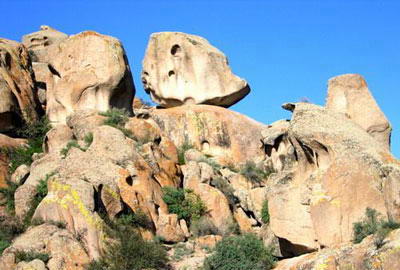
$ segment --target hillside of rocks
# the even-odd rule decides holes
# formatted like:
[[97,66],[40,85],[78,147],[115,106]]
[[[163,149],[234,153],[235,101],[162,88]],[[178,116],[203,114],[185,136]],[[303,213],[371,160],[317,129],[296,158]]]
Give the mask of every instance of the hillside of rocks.
[[[202,37],[178,32],[164,32],[151,34],[142,64],[141,83],[155,106],[135,97],[135,85],[125,49],[117,38],[90,31],[69,35],[47,26],[41,26],[39,31],[23,36],[19,42],[0,37],[0,270],[167,269],[183,270],[196,269],[358,270],[365,269],[400,270],[400,162],[390,152],[391,124],[378,106],[363,77],[357,74],[343,74],[328,80],[326,105],[287,101],[280,109],[291,111],[291,119],[278,119],[273,123],[261,123],[228,108],[251,93],[249,82],[233,73],[224,54]],[[251,252],[241,246],[240,241],[248,241]],[[252,256],[256,249],[263,256]]]

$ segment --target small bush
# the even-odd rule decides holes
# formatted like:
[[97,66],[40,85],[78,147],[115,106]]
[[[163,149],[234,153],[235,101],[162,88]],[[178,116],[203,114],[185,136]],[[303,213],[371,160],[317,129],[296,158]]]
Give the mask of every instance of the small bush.
[[180,243],[175,246],[174,253],[172,257],[173,260],[175,261],[179,261],[185,257],[186,257],[194,253],[194,249],[192,248],[188,248],[184,243]]
[[113,231],[110,235],[115,239],[108,241],[104,256],[97,261],[94,261],[87,266],[87,269],[92,270],[115,270],[128,269],[132,270],[153,269],[160,269],[166,266],[168,260],[166,250],[158,243],[145,241],[135,230],[135,225],[132,225],[132,217],[126,216],[119,220],[114,222],[112,226]]
[[24,229],[21,223],[16,219],[14,220],[10,220],[4,221],[6,220],[0,220],[0,257],[5,248],[6,249],[9,245],[10,246],[13,239],[20,234],[23,233]]
[[240,173],[244,176],[250,181],[254,183],[260,183],[262,182],[269,177],[269,175],[273,173],[274,172],[272,168],[270,168],[264,169],[259,167],[255,162],[251,161],[247,161],[241,168]]
[[211,185],[215,187],[221,191],[225,196],[228,200],[229,204],[232,210],[235,207],[236,203],[240,202],[239,201],[238,199],[234,194],[234,190],[230,184],[224,178],[220,177],[216,177],[211,181]]
[[214,159],[208,158],[204,158],[200,160],[199,161],[199,162],[203,162],[211,166],[215,172],[218,172],[222,167],[221,165],[217,163]]
[[15,255],[16,264],[22,261],[28,262],[38,259],[42,261],[46,264],[49,261],[50,257],[47,253],[42,253],[31,251],[17,251]]
[[87,133],[84,137],[85,147],[86,149],[89,148],[93,141],[93,134],[94,133],[91,132]]
[[208,217],[207,217],[204,216],[199,219],[193,222],[190,227],[190,230],[195,237],[203,236],[208,235],[217,235],[219,234],[219,230],[218,229],[212,222]]
[[383,243],[384,239],[390,231],[400,228],[400,224],[393,221],[392,220],[386,221],[382,219],[378,219],[380,214],[374,209],[368,208],[366,210],[366,216],[363,221],[354,223],[353,226],[354,237],[353,242],[356,243],[360,243],[366,237],[370,235],[376,235],[375,240],[376,247],[380,247]]
[[3,188],[0,188],[0,193],[4,198],[4,199],[1,205],[5,205],[6,207],[7,212],[11,214],[14,214],[15,208],[15,200],[14,195],[19,185],[16,184],[10,181],[8,181],[7,184],[7,186]]
[[11,149],[3,149],[7,154],[10,159],[9,166],[9,170],[11,175],[20,165],[25,164],[30,166],[33,161],[31,156],[35,153],[43,153],[42,145],[44,138],[46,134],[51,128],[50,123],[46,117],[44,117],[39,120],[31,124],[25,124],[23,127],[16,131],[17,134],[23,138],[27,138],[28,140],[27,146],[23,146]]
[[0,239],[0,256],[1,256],[4,250],[9,247],[11,243],[9,241]]
[[70,149],[74,147],[79,149],[83,151],[86,151],[86,148],[81,147],[76,140],[72,140],[67,143],[66,147],[65,147],[60,150],[60,155],[61,153],[62,158],[66,158],[67,155],[70,150]]
[[135,213],[132,211],[129,213],[118,216],[115,222],[119,225],[127,226],[138,227],[149,229],[152,229],[152,223],[147,216],[147,215],[142,212],[142,211],[139,210]]
[[118,109],[114,108],[105,112],[99,113],[101,115],[107,117],[103,124],[106,125],[113,127],[120,130],[126,137],[132,138],[132,132],[124,127],[125,123],[129,120],[129,115],[127,111],[123,109]]
[[261,214],[261,218],[263,223],[265,224],[269,224],[270,218],[268,207],[268,200],[264,200],[262,207]]
[[264,246],[262,241],[252,234],[245,234],[243,235],[227,237],[217,243],[214,253],[206,259],[203,266],[205,270],[264,270],[272,269],[275,263],[275,259],[272,254],[272,248],[268,248]]
[[185,155],[184,157],[185,152],[189,150],[189,149],[193,149],[195,147],[186,139],[184,143],[177,149],[178,151],[178,161],[179,165],[184,165],[185,163]]
[[163,201],[167,204],[169,212],[173,213],[178,215],[178,219],[183,219],[190,225],[193,221],[197,220],[206,212],[206,208],[204,204],[201,200],[192,190],[188,189],[180,189],[172,187],[163,187]]

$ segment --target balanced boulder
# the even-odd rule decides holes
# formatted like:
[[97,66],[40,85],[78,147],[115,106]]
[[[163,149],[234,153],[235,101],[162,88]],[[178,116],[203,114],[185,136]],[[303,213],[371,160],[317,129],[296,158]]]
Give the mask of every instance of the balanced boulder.
[[163,107],[169,107],[178,106],[184,104],[207,104],[228,107],[236,103],[248,94],[250,90],[249,86],[246,81],[234,75],[228,65],[228,61],[224,54],[216,48],[211,45],[207,40],[201,37],[177,32],[160,32],[151,35],[143,63],[142,80],[146,92],[150,94],[153,101],[159,104]]

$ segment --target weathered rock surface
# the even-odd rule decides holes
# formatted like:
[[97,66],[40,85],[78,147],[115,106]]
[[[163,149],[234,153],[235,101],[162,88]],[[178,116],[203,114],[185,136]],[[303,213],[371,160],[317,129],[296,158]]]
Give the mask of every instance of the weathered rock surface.
[[153,101],[164,107],[172,107],[184,104],[207,104],[228,107],[236,103],[249,93],[250,89],[246,81],[234,75],[228,65],[228,61],[224,54],[210,44],[208,41],[201,37],[177,32],[160,32],[151,35],[143,63],[142,80],[146,92],[149,93]]
[[26,140],[24,139],[18,139],[12,138],[2,134],[0,134],[0,187],[4,187],[8,184],[6,182],[8,177],[9,161],[9,157],[6,150],[5,149],[15,148],[26,144]]
[[400,268],[400,262],[399,258],[400,254],[399,246],[400,242],[400,230],[395,230],[384,241],[384,246],[377,248],[372,237],[366,238],[362,243],[355,245],[346,245],[333,249],[324,249],[318,252],[313,253],[281,261],[276,264],[275,270],[319,270],[323,269],[336,270],[348,269],[355,270],[376,269],[387,270],[396,270]]
[[[287,154],[281,153],[281,160],[287,163],[292,163],[287,170],[280,171],[272,182],[268,194],[271,228],[275,235],[284,240],[284,248],[289,253],[284,255],[295,255],[306,251],[323,247],[329,247],[351,241],[353,223],[359,221],[363,216],[367,207],[373,208],[382,213],[389,214],[385,206],[385,199],[388,195],[384,193],[385,179],[392,177],[399,168],[397,164],[384,158],[387,154],[368,133],[344,115],[315,105],[303,103],[292,104],[294,109],[292,119],[286,131],[282,130],[281,135],[271,144],[277,153],[281,147],[288,150]],[[292,157],[292,146],[295,152],[295,161]],[[272,130],[269,134],[275,134],[277,130]]]
[[2,257],[0,257],[0,270],[8,270],[12,269],[16,266],[15,257],[15,253],[19,251],[43,253],[48,254],[50,259],[47,263],[47,268],[39,268],[45,264],[37,259],[34,263],[31,262],[19,263],[16,269],[35,269],[39,270],[43,269],[56,270],[81,270],[85,269],[84,266],[90,262],[89,257],[84,248],[78,240],[76,240],[74,235],[64,229],[61,229],[54,225],[46,224],[45,224],[29,228],[26,232],[15,239],[10,247],[5,250]]
[[379,107],[369,90],[366,82],[363,77],[357,74],[345,74],[330,79],[328,85],[328,95],[326,103],[326,107],[331,110],[338,112],[343,113],[353,121],[359,125],[378,141],[381,145],[381,146],[388,150],[390,149],[390,138],[392,129],[389,122]]
[[178,148],[186,143],[192,144],[196,148],[205,154],[216,157],[221,164],[226,164],[231,163],[236,164],[243,163],[249,160],[264,156],[263,146],[261,142],[261,130],[266,126],[238,113],[220,107],[205,105],[192,105],[190,106],[183,106],[167,109],[153,110],[150,117],[157,123],[160,128],[174,143]]
[[51,27],[46,25],[41,25],[39,31],[22,36],[22,42],[28,50],[33,62],[38,62],[49,63],[50,61],[49,55],[47,50],[49,46],[55,45],[68,38],[69,36]]
[[21,118],[27,122],[30,123],[37,120],[40,109],[35,87],[31,61],[28,52],[24,46],[17,42],[1,38],[0,41],[0,132],[5,132],[21,124]]
[[135,90],[130,69],[126,55],[121,43],[116,39],[112,37],[99,34],[95,32],[88,31],[71,36],[60,43],[56,44],[48,49],[49,61],[53,75],[53,81],[47,85],[47,103],[46,112],[50,120],[55,124],[65,124],[67,117],[77,110],[86,109],[94,109],[102,111],[106,111],[113,107],[123,109],[131,113],[132,109],[132,102]]

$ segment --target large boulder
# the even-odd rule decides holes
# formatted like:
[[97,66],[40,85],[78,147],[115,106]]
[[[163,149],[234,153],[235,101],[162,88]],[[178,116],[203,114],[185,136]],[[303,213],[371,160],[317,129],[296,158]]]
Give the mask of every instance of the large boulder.
[[184,104],[208,104],[228,107],[236,103],[249,93],[250,89],[246,81],[234,75],[228,65],[228,61],[224,54],[202,37],[176,32],[160,32],[151,35],[143,63],[142,80],[146,92],[149,93],[153,101],[164,107],[169,107],[178,106]]
[[47,86],[47,104],[46,111],[49,118],[54,124],[65,124],[66,118],[75,111],[85,109],[94,109],[102,111],[106,111],[112,108],[124,109],[131,114],[132,110],[132,102],[135,90],[131,73],[127,58],[123,47],[120,41],[112,37],[103,35],[90,31],[86,31],[70,37],[55,45],[48,48],[49,60],[53,79]]
[[[266,152],[269,158],[275,153],[279,153],[280,157],[279,161],[284,163],[283,169],[277,173],[275,179],[270,182],[268,197],[272,232],[281,239],[281,248],[285,249],[286,256],[298,254],[322,247],[330,247],[342,243],[350,242],[353,237],[353,224],[362,218],[367,207],[374,208],[379,212],[397,217],[396,207],[386,208],[389,203],[399,199],[398,195],[385,191],[386,179],[394,179],[396,174],[399,170],[398,161],[388,158],[389,154],[362,128],[344,115],[315,105],[304,103],[298,103],[284,106],[293,110],[292,120],[285,130],[281,124],[275,129],[271,127],[263,133],[269,143],[266,147],[273,147],[274,151]],[[271,140],[275,136],[277,140]]]
[[150,118],[157,123],[160,128],[174,143],[178,148],[185,144],[189,144],[206,154],[214,156],[218,159],[221,164],[226,163],[236,164],[264,156],[263,146],[261,142],[261,130],[266,126],[258,122],[238,113],[221,107],[205,105],[190,105],[164,109],[151,110]]
[[50,62],[49,56],[47,50],[49,46],[55,45],[68,38],[68,35],[57,30],[51,27],[46,25],[41,25],[39,31],[22,36],[22,42],[28,50],[33,62],[41,62],[46,63]]
[[390,149],[390,138],[392,129],[389,122],[379,107],[369,90],[366,82],[363,77],[357,74],[345,74],[330,79],[328,85],[328,94],[326,103],[326,107],[331,110],[344,114],[353,121],[359,125],[378,141],[381,145],[381,146],[388,150]]
[[[39,226],[29,228],[26,232],[19,236],[13,241],[12,245],[5,250],[0,258],[0,270],[20,269],[24,269],[28,270],[32,269],[39,270],[45,269],[54,270],[83,270],[88,263],[90,263],[89,257],[84,247],[75,237],[75,236],[66,230],[50,224],[44,224]],[[17,252],[28,252],[43,253],[49,255],[49,261],[47,262],[47,268],[45,267],[45,263],[37,259],[30,262],[21,262],[17,264],[16,256]]]
[[0,132],[4,132],[14,128],[21,124],[22,119],[29,123],[33,122],[37,120],[40,109],[39,103],[37,97],[31,61],[28,52],[24,46],[17,42],[0,38]]

